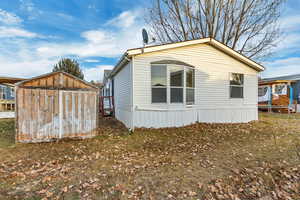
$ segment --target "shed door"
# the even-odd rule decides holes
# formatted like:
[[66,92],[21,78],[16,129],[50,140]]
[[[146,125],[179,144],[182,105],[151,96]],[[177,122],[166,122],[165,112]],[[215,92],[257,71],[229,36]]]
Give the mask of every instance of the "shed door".
[[89,137],[94,135],[97,127],[97,93],[89,91],[60,91],[60,109],[59,107],[60,113],[60,137]]

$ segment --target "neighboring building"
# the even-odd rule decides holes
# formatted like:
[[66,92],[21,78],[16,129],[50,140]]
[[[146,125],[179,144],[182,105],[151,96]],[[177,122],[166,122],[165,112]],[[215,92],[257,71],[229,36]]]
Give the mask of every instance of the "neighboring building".
[[[259,87],[258,91],[259,101],[260,107],[263,107],[264,104],[266,104],[278,106],[283,106],[290,107],[291,111],[296,111],[294,110],[300,111],[299,107],[300,101],[300,74],[296,74],[294,75],[284,76],[268,78],[261,79],[259,82]],[[298,104],[296,108],[294,104]]]
[[15,103],[15,88],[14,84],[25,79],[10,77],[0,77],[0,118],[9,118],[14,117]]
[[109,77],[109,73],[110,74],[112,70],[104,70],[103,83],[102,92],[102,96],[113,96],[113,85],[112,87],[113,82],[111,78]]
[[4,83],[0,84],[0,99],[3,100],[13,100],[15,96],[14,91],[14,85],[12,84],[7,83]]
[[165,127],[179,127],[197,122],[218,123],[236,123],[247,122],[258,119],[257,103],[258,95],[258,73],[264,70],[264,67],[258,64],[221,43],[213,39],[206,38],[201,39],[162,45],[150,46],[142,48],[130,49],[126,51],[110,74],[109,78],[113,84],[111,89],[114,95],[115,109],[115,117],[122,122],[129,128],[133,129],[136,127],[158,128]]

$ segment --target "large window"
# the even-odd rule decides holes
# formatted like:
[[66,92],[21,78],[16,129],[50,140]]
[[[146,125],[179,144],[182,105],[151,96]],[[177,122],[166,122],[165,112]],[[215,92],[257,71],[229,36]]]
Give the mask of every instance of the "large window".
[[195,70],[190,68],[187,68],[186,71],[186,103],[189,104],[194,104],[195,100]]
[[244,79],[244,75],[242,74],[235,73],[231,73],[230,76],[230,97],[233,98],[243,98],[243,91]]
[[171,68],[170,66],[170,97],[171,95],[170,102],[173,103],[183,103],[183,99],[184,77],[184,68],[182,67],[176,67],[172,66]]
[[166,66],[162,65],[154,65],[152,66],[151,67],[151,76],[152,94],[152,103],[167,103],[167,75]]
[[189,67],[177,65],[151,65],[151,76],[152,98],[152,103],[179,103],[194,104],[195,100],[195,70]]

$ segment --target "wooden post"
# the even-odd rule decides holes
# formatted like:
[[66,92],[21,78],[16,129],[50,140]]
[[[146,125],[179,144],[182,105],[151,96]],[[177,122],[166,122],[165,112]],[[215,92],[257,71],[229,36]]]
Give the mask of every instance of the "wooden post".
[[15,91],[15,131],[16,129],[15,134],[15,143],[19,142],[18,141],[19,128],[18,125],[18,117],[19,119],[18,114],[18,86],[16,86]]

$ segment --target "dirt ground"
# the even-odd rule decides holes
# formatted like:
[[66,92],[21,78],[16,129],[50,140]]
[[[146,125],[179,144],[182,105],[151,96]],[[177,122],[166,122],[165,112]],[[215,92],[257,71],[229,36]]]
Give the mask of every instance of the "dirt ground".
[[0,120],[0,199],[165,199],[228,199],[237,200],[258,199],[262,200],[275,199],[300,199],[300,115],[275,114],[261,113],[259,121],[246,124],[197,124],[181,128],[157,129],[138,129],[134,133],[130,133],[118,122],[104,118],[98,136],[92,139],[72,141],[60,141],[52,143],[28,144],[14,144],[14,120]]

